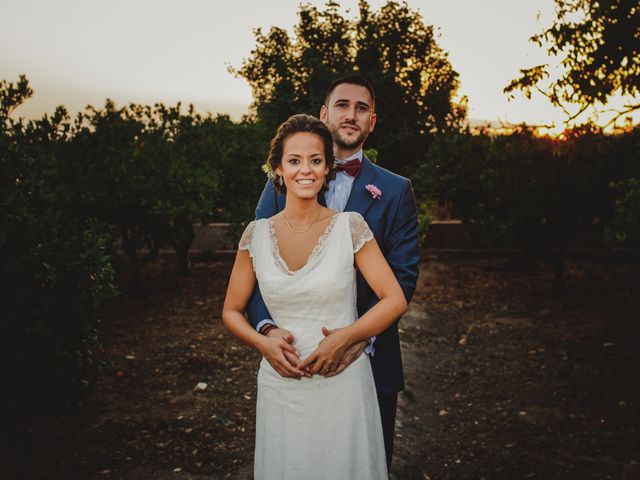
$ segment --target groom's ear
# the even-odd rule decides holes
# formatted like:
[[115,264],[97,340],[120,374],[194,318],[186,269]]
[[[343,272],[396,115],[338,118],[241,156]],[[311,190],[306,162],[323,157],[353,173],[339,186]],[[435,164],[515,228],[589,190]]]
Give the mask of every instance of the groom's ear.
[[374,129],[376,124],[377,118],[377,116],[375,112],[373,114],[372,112],[371,119],[369,129],[369,133],[373,132]]
[[328,110],[326,106],[324,104],[321,106],[319,118],[322,122],[326,124],[327,122],[328,114]]

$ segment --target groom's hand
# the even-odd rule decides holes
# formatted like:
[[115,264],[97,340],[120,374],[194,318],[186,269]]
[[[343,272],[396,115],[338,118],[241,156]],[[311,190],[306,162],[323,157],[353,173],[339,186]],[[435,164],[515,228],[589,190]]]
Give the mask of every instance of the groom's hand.
[[[366,340],[357,342],[348,347],[339,361],[336,369],[325,374],[326,378],[337,375],[343,371],[362,354],[367,344]],[[322,331],[325,336],[326,337],[334,333],[337,329],[330,330],[323,327]]]
[[274,369],[283,377],[294,378],[298,378],[302,376],[311,376],[306,372],[302,371],[299,367],[301,360],[295,349],[292,345],[294,338],[292,334],[288,330],[276,327],[269,330],[265,336],[273,339],[285,341],[288,346],[284,346],[280,342],[281,351],[282,357],[276,353],[273,363],[270,358],[265,356]]

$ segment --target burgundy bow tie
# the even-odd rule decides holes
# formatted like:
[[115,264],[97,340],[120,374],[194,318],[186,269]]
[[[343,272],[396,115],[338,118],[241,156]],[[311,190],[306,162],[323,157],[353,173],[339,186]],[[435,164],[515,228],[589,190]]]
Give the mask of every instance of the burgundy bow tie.
[[336,166],[337,171],[343,171],[349,175],[355,177],[357,177],[360,171],[361,167],[361,163],[359,159],[355,159],[342,163],[337,163]]

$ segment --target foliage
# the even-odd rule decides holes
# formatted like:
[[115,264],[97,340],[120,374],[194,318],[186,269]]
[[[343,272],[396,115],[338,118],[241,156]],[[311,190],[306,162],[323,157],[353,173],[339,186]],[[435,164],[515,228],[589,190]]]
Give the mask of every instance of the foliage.
[[375,148],[371,148],[367,149],[364,149],[363,152],[364,156],[365,156],[373,163],[377,163],[378,159],[379,153]]
[[[552,80],[548,88],[540,88],[541,83],[551,75],[549,65],[541,65],[521,70],[521,77],[514,80],[505,88],[505,92],[521,90],[530,98],[532,91],[536,90],[547,96],[553,105],[563,108],[571,121],[592,105],[605,105],[612,96],[620,95],[636,99],[640,93],[640,9],[636,0],[556,0],[556,17],[554,23],[542,33],[533,36],[531,40],[541,46],[546,45],[548,55],[560,58],[562,73],[557,79]],[[613,118],[612,122],[640,108],[640,102],[627,105]],[[563,106],[567,103],[580,105],[578,112],[572,114]]]
[[640,178],[631,178],[626,180],[617,182],[611,184],[612,189],[617,193],[619,198],[616,201],[616,210],[612,222],[612,226],[608,233],[613,241],[619,244],[626,245],[636,249],[640,249]]
[[[252,218],[256,199],[265,181],[259,169],[268,145],[264,128],[250,121],[235,123],[225,116],[198,116],[191,107],[185,114],[178,103],[177,107],[130,105],[119,109],[109,100],[102,109],[89,107],[72,122],[63,106],[35,121],[12,120],[10,113],[33,93],[25,76],[14,83],[0,82],[0,158],[2,175],[0,183],[0,260],[4,278],[10,279],[2,294],[4,313],[0,328],[3,374],[17,398],[43,398],[45,393],[61,393],[77,400],[97,366],[94,355],[99,346],[97,330],[99,305],[104,298],[113,294],[111,261],[118,241],[132,261],[135,286],[140,287],[140,271],[146,260],[151,259],[162,245],[174,245],[183,271],[186,271],[194,221],[245,221]],[[142,257],[141,250],[146,247],[148,253]]]
[[247,120],[235,123],[226,116],[221,115],[214,118],[206,118],[198,125],[197,130],[202,139],[202,153],[216,170],[219,180],[214,201],[215,208],[212,215],[212,219],[219,222],[242,223],[255,218],[255,206],[267,179],[261,167],[267,157],[270,139],[274,133],[260,124]]
[[[192,223],[205,217],[211,212],[218,180],[214,167],[200,149],[201,145],[193,135],[194,115],[181,115],[179,103],[176,107],[130,105],[120,109],[108,100],[101,111],[90,106],[78,119],[73,138],[64,156],[63,167],[64,180],[73,191],[70,197],[69,208],[76,210],[79,215],[93,217],[112,227],[120,239],[122,247],[132,262],[134,288],[140,288],[140,270],[145,263],[154,258],[160,247],[172,244],[181,255],[181,269],[186,272],[186,252],[193,239]],[[149,253],[141,256],[140,252],[145,246]]]
[[25,123],[9,119],[9,113],[32,94],[25,77],[21,77],[16,85],[2,81],[0,88],[2,103],[0,125],[0,264],[4,280],[1,294],[3,311],[0,326],[0,361],[4,385],[3,400],[11,406],[35,403],[40,399],[78,401],[82,397],[92,373],[97,367],[95,353],[99,345],[96,330],[99,321],[98,308],[102,300],[113,293],[111,284],[113,273],[106,247],[107,239],[98,223],[72,215],[65,208],[67,193],[56,180],[58,173],[58,154],[69,140],[70,121],[61,107],[52,116]]
[[424,245],[430,226],[432,222],[432,217],[427,201],[423,201],[418,203],[417,207],[418,213],[418,230],[419,234],[420,242]]
[[622,180],[638,169],[637,162],[627,157],[627,150],[635,143],[629,141],[630,135],[606,136],[596,127],[591,126],[566,132],[563,140],[537,136],[530,130],[523,127],[510,135],[492,137],[486,134],[452,133],[436,137],[428,152],[429,163],[422,166],[416,173],[416,190],[419,200],[434,196],[452,201],[455,209],[454,214],[462,219],[472,238],[488,240],[493,246],[522,248],[529,259],[540,258],[549,262],[555,269],[555,288],[558,293],[564,292],[563,263],[568,244],[585,235],[603,239],[604,229],[613,214],[614,197],[608,183]]
[[327,87],[337,78],[355,71],[360,72],[373,83],[376,90],[376,109],[378,113],[378,124],[367,143],[380,152],[380,164],[405,173],[412,171],[422,158],[431,133],[458,129],[466,113],[464,101],[457,105],[454,101],[459,84],[458,75],[453,69],[445,53],[437,44],[433,27],[425,24],[420,14],[412,10],[405,4],[389,1],[376,12],[372,11],[366,1],[359,1],[359,18],[352,20],[341,16],[338,3],[328,2],[324,11],[310,5],[301,5],[293,38],[282,28],[272,27],[266,35],[259,29],[255,30],[256,47],[238,70],[230,69],[233,73],[247,80],[253,92],[253,111],[256,119],[272,131],[291,114],[302,112],[317,115],[324,101]]
[[623,170],[611,178],[610,188],[614,199],[614,210],[612,214],[612,218],[607,230],[607,238],[614,245],[629,247],[640,251],[640,127],[637,127],[627,133],[615,136],[615,152],[621,159],[623,163]]
[[[3,123],[3,127],[6,128],[13,123],[9,117],[13,111],[25,101],[33,95],[33,91],[29,85],[27,77],[25,75],[21,75],[16,83],[8,82],[5,80],[0,80],[0,119]],[[6,148],[6,144],[2,146]]]

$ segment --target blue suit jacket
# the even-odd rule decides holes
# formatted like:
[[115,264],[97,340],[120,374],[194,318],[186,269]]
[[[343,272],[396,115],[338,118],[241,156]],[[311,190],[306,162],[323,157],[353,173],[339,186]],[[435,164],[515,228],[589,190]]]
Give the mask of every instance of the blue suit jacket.
[[[374,164],[364,156],[360,173],[354,182],[345,210],[358,212],[363,215],[374,235],[382,251],[398,280],[408,302],[410,301],[415,290],[418,273],[419,253],[417,211],[413,191],[409,180]],[[404,381],[397,321],[375,339],[375,353],[371,359],[374,377],[378,393],[396,393],[404,389]],[[256,210],[256,218],[269,218],[283,209],[285,205],[285,196],[276,193],[271,181],[267,181]],[[379,300],[359,272],[357,278],[357,303],[359,316],[363,314],[379,301]],[[258,288],[256,288],[247,308],[248,317],[255,328],[260,321],[271,317],[262,299]],[[372,183],[382,191],[382,198],[374,199],[364,186]],[[324,206],[324,192],[318,196],[320,201]]]

